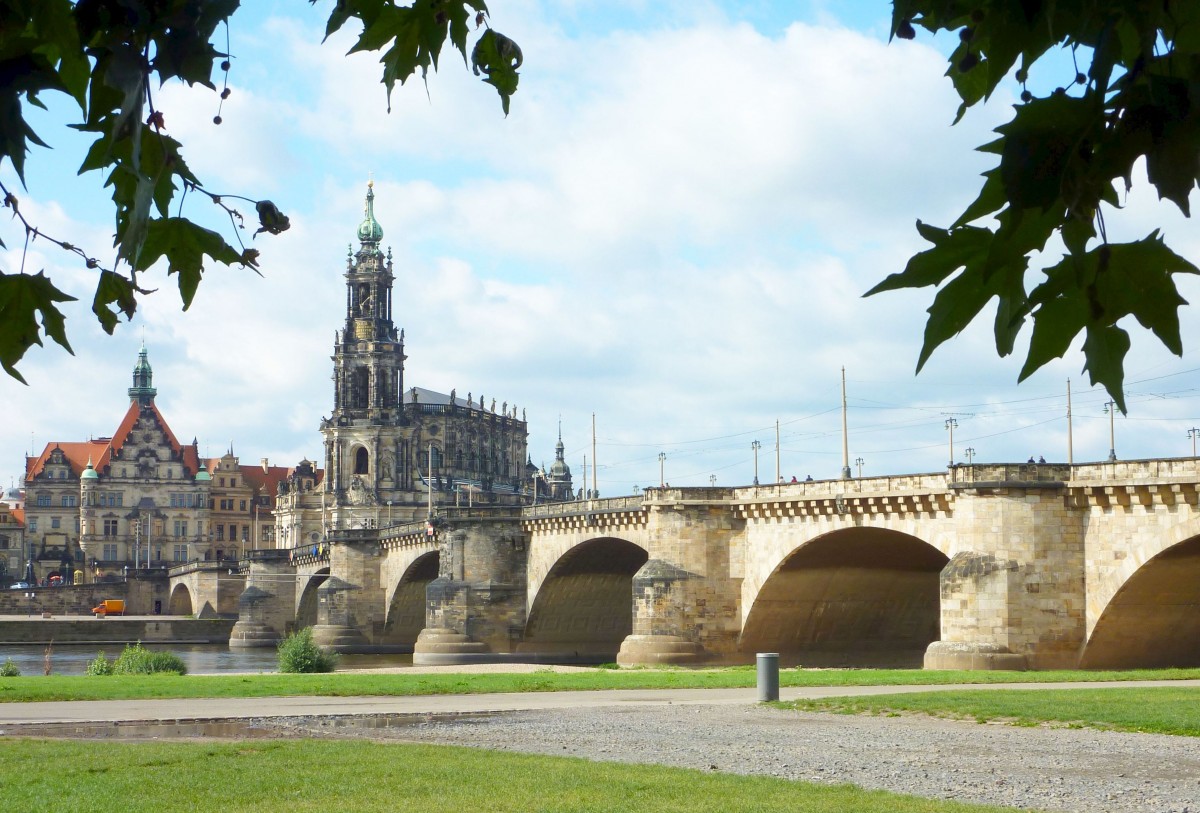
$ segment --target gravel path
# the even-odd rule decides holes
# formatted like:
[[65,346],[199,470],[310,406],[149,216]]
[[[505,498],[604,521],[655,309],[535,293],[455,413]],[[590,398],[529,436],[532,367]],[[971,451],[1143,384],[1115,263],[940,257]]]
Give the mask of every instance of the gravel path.
[[[919,796],[1059,811],[1126,813],[1200,813],[1200,741],[1193,738],[1058,728],[1030,728],[932,719],[919,716],[876,717],[790,712],[755,706],[646,705],[426,718],[389,729],[357,730],[361,736],[410,742],[452,744],[604,760],[657,764],[828,783],[845,783]],[[332,733],[320,720],[256,721],[269,728],[286,728],[291,735],[305,731]],[[337,735],[352,734],[353,729],[339,728]]]

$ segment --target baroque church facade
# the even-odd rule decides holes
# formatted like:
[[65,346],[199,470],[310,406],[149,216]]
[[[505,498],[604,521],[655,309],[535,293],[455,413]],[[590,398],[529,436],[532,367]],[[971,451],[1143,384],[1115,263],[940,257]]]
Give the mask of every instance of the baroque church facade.
[[526,418],[516,405],[468,393],[466,398],[409,385],[405,381],[405,334],[395,323],[393,284],[395,279],[391,253],[381,250],[383,230],[375,216],[373,184],[368,183],[363,220],[357,231],[359,249],[348,254],[345,272],[345,312],[343,326],[336,332],[333,356],[333,410],[319,425],[324,441],[324,478],[299,476],[281,485],[276,534],[281,547],[297,547],[320,539],[327,530],[376,527],[422,519],[442,505],[521,505],[530,502],[536,470],[528,460]]

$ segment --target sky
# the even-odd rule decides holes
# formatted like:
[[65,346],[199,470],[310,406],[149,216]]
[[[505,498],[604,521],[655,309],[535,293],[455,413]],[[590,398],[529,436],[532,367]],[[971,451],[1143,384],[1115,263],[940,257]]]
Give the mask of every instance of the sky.
[[[243,240],[261,251],[261,274],[214,265],[188,312],[161,268],[142,282],[158,290],[109,338],[89,313],[96,278],[71,255],[41,240],[28,247],[16,222],[0,221],[0,269],[42,271],[80,300],[66,308],[73,355],[52,344],[31,350],[19,366],[29,385],[0,379],[0,481],[6,489],[24,473],[24,455],[51,442],[112,435],[124,413],[138,347],[146,342],[161,410],[183,443],[197,437],[202,455],[219,456],[232,446],[243,462],[288,465],[323,454],[319,423],[332,410],[332,342],[344,316],[344,267],[372,178],[377,215],[395,262],[394,316],[407,338],[406,384],[516,404],[528,416],[530,457],[549,466],[559,428],[578,485],[586,462],[601,496],[620,496],[665,481],[677,486],[743,485],[757,477],[836,478],[842,470],[841,371],[846,370],[849,464],[864,476],[940,471],[955,462],[1066,461],[1066,387],[1072,386],[1074,462],[1104,460],[1114,439],[1119,459],[1191,456],[1190,430],[1200,424],[1200,332],[1193,310],[1183,309],[1184,356],[1176,358],[1134,322],[1126,371],[1129,414],[1106,415],[1107,393],[1088,385],[1079,345],[1018,386],[1028,327],[1012,358],[996,358],[988,316],[937,350],[920,375],[914,373],[932,289],[861,296],[924,247],[914,221],[947,226],[975,196],[989,158],[974,151],[1008,115],[1017,89],[1008,85],[952,128],[958,100],[943,72],[951,41],[928,36],[889,44],[890,4],[883,0],[827,2],[588,0],[494,0],[490,24],[524,49],[520,85],[506,118],[496,96],[449,49],[425,86],[416,78],[386,97],[375,55],[345,56],[357,32],[351,28],[321,44],[331,1],[253,0],[235,14],[229,33],[233,61],[219,127],[217,95],[204,88],[162,87],[155,100],[191,168],[212,192],[273,200],[292,220],[288,233]],[[111,256],[112,209],[100,174],[75,175],[88,141],[63,127],[78,112],[56,104],[34,124],[53,150],[34,149],[23,189],[6,166],[0,177],[20,198],[22,212],[48,234]],[[1140,178],[1107,223],[1111,237],[1139,239],[1159,227],[1175,251],[1200,264],[1200,231]],[[193,194],[183,213],[234,235],[209,202]],[[1180,281],[1184,298],[1197,302],[1200,290],[1191,279]]]

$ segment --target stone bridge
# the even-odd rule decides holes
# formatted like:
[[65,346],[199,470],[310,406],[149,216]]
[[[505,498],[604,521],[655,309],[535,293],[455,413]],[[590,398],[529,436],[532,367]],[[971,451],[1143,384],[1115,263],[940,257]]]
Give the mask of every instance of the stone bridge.
[[502,509],[443,509],[432,529],[421,523],[383,529],[334,532],[318,551],[262,551],[251,561],[233,639],[245,645],[271,644],[290,628],[312,624],[317,639],[345,651],[413,650],[416,663],[500,660],[647,663],[748,663],[758,651],[779,651],[784,662],[812,665],[924,665],[934,668],[1047,668],[1200,665],[1200,466],[1191,458],[1074,465],[958,465],[943,473],[726,488],[652,488],[641,496]]

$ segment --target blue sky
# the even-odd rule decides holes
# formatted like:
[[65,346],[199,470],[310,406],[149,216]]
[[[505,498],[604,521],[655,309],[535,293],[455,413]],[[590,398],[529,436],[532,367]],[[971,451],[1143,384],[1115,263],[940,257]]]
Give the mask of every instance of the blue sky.
[[[74,357],[54,346],[30,351],[21,367],[31,386],[0,381],[5,431],[0,438],[0,479],[18,478],[31,445],[111,434],[122,414],[138,347],[144,334],[164,412],[177,434],[215,456],[232,444],[244,460],[290,464],[320,455],[319,420],[331,410],[331,345],[342,316],[344,255],[359,221],[368,173],[375,177],[378,216],[396,263],[395,316],[407,334],[407,384],[513,402],[528,413],[533,462],[551,462],[559,418],[569,462],[578,477],[591,448],[591,414],[596,413],[599,490],[613,496],[658,483],[660,450],[667,480],[677,485],[746,484],[753,478],[752,440],[760,440],[759,479],[775,475],[775,421],[780,422],[782,476],[836,477],[841,466],[839,369],[847,368],[851,462],[863,457],[863,475],[940,470],[948,462],[946,419],[955,417],[955,459],[983,462],[1066,457],[1065,389],[1073,380],[1075,461],[1104,459],[1110,445],[1105,393],[1087,386],[1078,349],[1017,387],[1020,359],[996,359],[987,319],[938,351],[919,377],[913,374],[930,294],[860,295],[923,247],[913,221],[947,224],[973,198],[987,159],[973,151],[1007,114],[1012,87],[951,129],[957,100],[944,76],[943,44],[926,37],[888,45],[888,2],[495,2],[491,23],[525,50],[521,85],[506,119],[493,92],[448,52],[438,74],[395,90],[390,114],[374,56],[343,57],[354,38],[344,34],[320,44],[329,3],[255,0],[234,17],[229,98],[215,127],[216,94],[167,85],[155,97],[193,170],[215,191],[272,199],[293,219],[291,232],[253,242],[262,252],[262,278],[241,269],[211,268],[191,310],[182,314],[172,280],[157,277],[135,320],[107,338],[88,315],[92,278],[67,255],[41,242],[25,262],[84,300],[68,313]],[[1131,412],[1114,423],[1121,458],[1190,455],[1187,430],[1200,422],[1196,319],[1184,310],[1185,357],[1174,358],[1137,325],[1127,369]],[[56,128],[71,112],[57,105],[41,129],[56,149],[31,155],[21,209],[42,227],[105,256],[111,241],[111,217],[101,176],[74,176],[87,141]],[[1107,221],[1111,232],[1138,239],[1161,225],[1173,248],[1200,263],[1199,231],[1142,183]],[[185,213],[222,226],[211,206],[193,196]],[[13,223],[2,223],[0,235],[11,248],[22,243]],[[21,267],[19,250],[0,256],[9,273]],[[1188,280],[1183,295],[1195,302],[1200,291]]]

